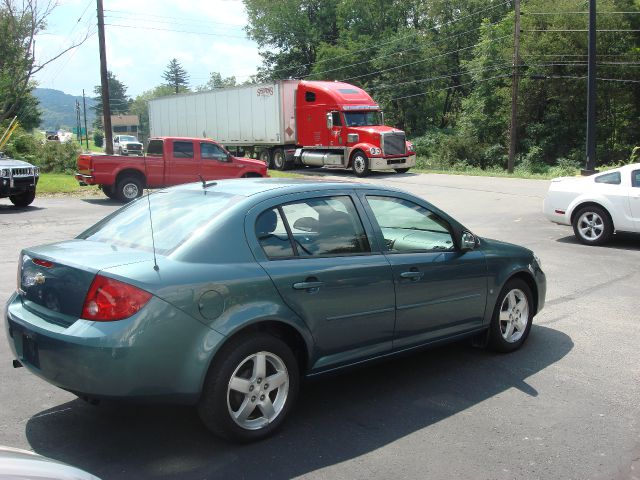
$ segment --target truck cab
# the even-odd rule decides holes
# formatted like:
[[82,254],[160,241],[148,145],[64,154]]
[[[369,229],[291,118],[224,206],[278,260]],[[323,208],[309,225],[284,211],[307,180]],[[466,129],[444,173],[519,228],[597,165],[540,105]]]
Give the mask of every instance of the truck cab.
[[295,155],[296,159],[306,165],[351,168],[357,176],[366,176],[371,169],[394,170],[404,172],[415,165],[415,152],[412,144],[407,141],[403,131],[384,125],[384,118],[381,109],[365,91],[352,85],[340,82],[300,81],[296,93],[298,143],[303,147],[296,150]]

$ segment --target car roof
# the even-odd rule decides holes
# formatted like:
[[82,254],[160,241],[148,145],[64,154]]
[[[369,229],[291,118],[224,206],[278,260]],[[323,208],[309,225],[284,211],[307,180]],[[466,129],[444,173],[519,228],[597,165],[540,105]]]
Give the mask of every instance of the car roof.
[[[248,197],[259,196],[272,197],[274,192],[278,195],[307,192],[311,190],[316,191],[325,191],[351,189],[368,189],[385,190],[400,193],[404,191],[390,187],[382,187],[370,184],[357,182],[299,178],[242,178],[240,179],[232,179],[212,181],[208,181],[206,190]],[[202,181],[172,187],[171,190],[197,191],[203,191]]]

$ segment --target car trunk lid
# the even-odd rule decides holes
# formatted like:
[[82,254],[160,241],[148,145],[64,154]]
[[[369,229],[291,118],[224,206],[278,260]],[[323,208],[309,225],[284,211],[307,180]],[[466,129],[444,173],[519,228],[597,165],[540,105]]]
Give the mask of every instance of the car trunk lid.
[[97,242],[82,240],[72,240],[23,250],[19,262],[18,279],[21,299],[25,307],[31,310],[49,322],[65,326],[70,325],[80,317],[86,295],[95,276],[98,272],[107,268],[125,264],[149,261],[150,253]]

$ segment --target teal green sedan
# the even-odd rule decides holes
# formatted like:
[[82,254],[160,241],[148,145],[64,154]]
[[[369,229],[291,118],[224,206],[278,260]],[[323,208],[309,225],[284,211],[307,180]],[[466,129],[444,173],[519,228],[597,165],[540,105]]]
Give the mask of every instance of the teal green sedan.
[[533,318],[545,305],[546,281],[538,258],[527,248],[479,237],[432,204],[402,191],[363,184],[281,179],[241,179],[185,185],[155,192],[120,209],[70,241],[24,249],[20,254],[16,290],[5,307],[6,329],[16,366],[22,365],[46,381],[88,400],[119,399],[195,404],[205,425],[214,433],[240,442],[266,438],[283,423],[296,401],[301,379],[468,337],[473,343],[506,353],[521,347],[529,334]]

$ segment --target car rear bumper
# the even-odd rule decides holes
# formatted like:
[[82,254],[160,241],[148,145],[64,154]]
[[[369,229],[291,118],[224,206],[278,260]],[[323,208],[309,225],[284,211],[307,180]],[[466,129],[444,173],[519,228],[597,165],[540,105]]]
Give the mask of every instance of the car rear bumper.
[[543,213],[548,220],[557,224],[564,225],[571,225],[570,212],[564,209],[558,207],[550,198],[546,197],[543,202]]
[[137,314],[127,319],[114,322],[99,322],[79,320],[67,327],[52,323],[26,308],[18,295],[14,294],[7,304],[5,311],[6,333],[12,353],[29,371],[56,386],[82,396],[96,398],[141,399],[190,404],[197,402],[212,353],[221,343],[224,337],[220,334],[167,303],[155,297]]
[[79,173],[75,173],[75,178],[79,183],[79,184],[83,186],[90,185],[94,185],[95,183],[95,178],[92,176]]

